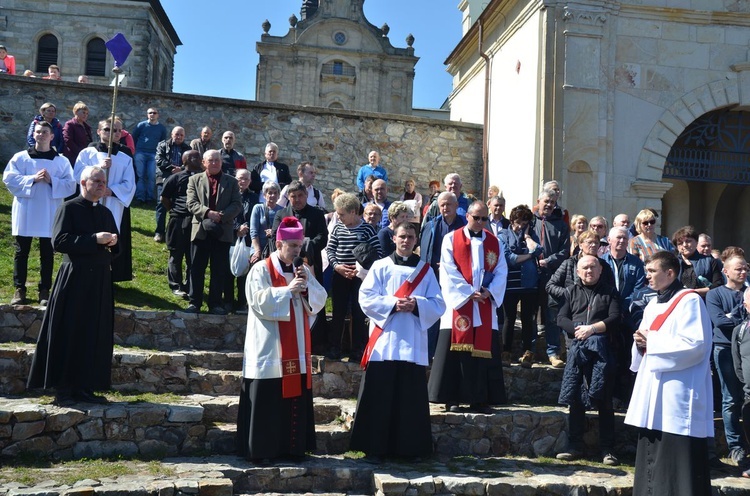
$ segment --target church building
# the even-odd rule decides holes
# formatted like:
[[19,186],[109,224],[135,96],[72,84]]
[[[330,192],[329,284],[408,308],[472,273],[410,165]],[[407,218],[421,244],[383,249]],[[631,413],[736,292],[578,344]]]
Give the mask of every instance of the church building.
[[388,37],[388,26],[376,27],[365,18],[363,10],[364,0],[304,0],[301,9],[301,19],[292,14],[288,31],[283,37],[269,34],[271,27],[267,20],[263,25],[264,33],[256,46],[259,57],[257,72],[255,97],[257,101],[364,111],[412,114],[414,67],[418,60],[414,55],[414,36],[408,35],[406,48],[395,48]]
[[660,211],[660,233],[670,236],[678,228],[689,223],[714,237],[715,246],[750,245],[750,230],[737,228],[750,223],[750,89],[750,3],[732,1],[650,0],[626,1],[530,2],[526,0],[461,0],[458,7],[463,13],[463,37],[445,62],[455,81],[450,100],[451,120],[485,124],[485,184],[497,184],[505,191],[508,207],[534,200],[544,180],[560,179],[564,192],[561,202],[570,212],[611,217],[623,211],[632,217],[646,206]]
[[20,76],[26,70],[31,70],[39,77],[46,76],[49,65],[59,65],[63,81],[76,81],[79,75],[87,75],[90,83],[107,84],[113,79],[114,60],[104,44],[120,31],[134,48],[122,69],[128,87],[167,91],[171,91],[173,86],[174,55],[181,42],[159,0],[11,0],[0,2],[0,41],[16,59],[16,71]]

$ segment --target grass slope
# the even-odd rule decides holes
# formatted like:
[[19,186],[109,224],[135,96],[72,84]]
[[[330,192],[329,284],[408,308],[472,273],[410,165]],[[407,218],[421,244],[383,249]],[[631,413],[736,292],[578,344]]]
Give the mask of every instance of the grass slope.
[[[115,296],[116,306],[123,308],[142,309],[176,310],[187,306],[187,302],[173,295],[167,283],[167,271],[168,251],[164,243],[155,243],[153,239],[155,224],[153,205],[136,205],[131,208],[133,269],[134,279],[129,282],[116,283]],[[3,185],[0,189],[0,243],[0,303],[8,304],[13,295],[13,262],[14,250],[11,232],[11,208],[13,197]],[[39,259],[38,241],[35,239],[29,258],[29,266],[27,284],[27,294],[30,302],[35,302],[38,296],[37,287],[39,280]],[[56,253],[54,274],[55,276],[62,256]]]

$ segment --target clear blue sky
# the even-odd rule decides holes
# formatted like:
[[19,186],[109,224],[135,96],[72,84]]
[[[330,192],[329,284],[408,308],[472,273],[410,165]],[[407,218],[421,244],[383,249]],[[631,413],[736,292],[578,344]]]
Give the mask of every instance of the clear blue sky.
[[[213,2],[193,0],[160,0],[183,43],[178,49],[175,59],[174,92],[253,100],[255,96],[255,79],[258,56],[255,46],[262,33],[261,23],[267,18],[271,24],[270,34],[278,36],[285,35],[290,26],[288,20],[293,12],[299,19],[302,0],[220,0]],[[451,77],[445,70],[443,62],[461,38],[461,14],[457,8],[458,0],[366,0],[364,4],[365,16],[376,27],[386,23],[390,26],[389,38],[394,46],[403,48],[407,46],[405,39],[410,32],[415,36],[414,52],[420,59],[415,68],[413,106],[424,108],[438,108],[451,91]]]

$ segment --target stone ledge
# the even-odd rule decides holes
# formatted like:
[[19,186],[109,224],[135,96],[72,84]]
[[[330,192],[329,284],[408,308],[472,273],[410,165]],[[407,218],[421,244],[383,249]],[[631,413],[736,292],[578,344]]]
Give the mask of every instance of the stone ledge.
[[[239,394],[241,380],[242,352],[228,352],[187,350],[157,351],[117,347],[114,352],[113,361],[112,384],[115,390],[160,393],[222,395]],[[504,368],[504,380],[509,401],[556,405],[563,370],[536,364],[529,370],[516,365]],[[334,398],[354,398],[358,395],[362,374],[359,364],[329,360],[319,356],[313,356],[313,393],[315,397]],[[0,344],[0,394],[20,394],[24,392],[35,345]]]
[[[40,477],[46,481],[35,486],[28,486],[15,482],[0,484],[0,496],[18,495],[51,496],[93,494],[111,496],[176,496],[181,493],[203,496],[229,496],[233,494],[302,494],[306,493],[399,495],[446,494],[484,496],[528,496],[539,494],[554,496],[568,496],[574,494],[628,496],[632,494],[633,475],[632,466],[607,467],[587,462],[568,463],[548,462],[523,458],[461,458],[442,463],[433,460],[388,462],[378,465],[339,456],[310,456],[300,463],[274,462],[260,466],[232,456],[212,456],[196,458],[168,458],[160,465],[174,474],[169,476],[149,476],[143,462],[121,462],[135,467],[141,475],[123,476],[111,479],[81,481],[73,486],[62,486],[55,482],[55,469],[31,469],[50,476]],[[747,494],[750,489],[750,480],[715,471],[712,475],[713,494],[720,496]]]

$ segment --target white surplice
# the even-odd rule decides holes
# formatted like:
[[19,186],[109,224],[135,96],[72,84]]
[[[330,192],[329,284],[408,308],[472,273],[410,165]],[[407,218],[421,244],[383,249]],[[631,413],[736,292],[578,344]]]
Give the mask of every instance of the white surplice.
[[[451,329],[453,325],[453,311],[468,301],[472,293],[479,290],[484,275],[484,260],[485,254],[484,241],[489,232],[483,230],[482,237],[471,237],[472,275],[473,285],[469,285],[456,266],[453,248],[455,230],[446,235],[442,243],[439,273],[443,297],[447,307],[440,321],[440,329]],[[499,253],[492,255],[498,259],[493,271],[493,278],[486,289],[490,292],[493,306],[492,311],[492,330],[498,330],[497,313],[496,308],[502,304],[506,287],[508,270],[501,239],[498,239]],[[478,304],[473,302],[473,323],[476,328],[482,324]],[[464,233],[469,237],[469,231],[467,227],[463,227]]]
[[[709,362],[712,346],[712,324],[702,299],[697,294],[689,294],[680,301],[658,331],[648,333],[647,352],[643,353],[633,344],[631,370],[638,373],[625,420],[626,424],[679,435],[703,438],[714,436],[712,387]],[[659,303],[655,297],[646,307],[640,329],[648,329],[656,317],[666,311],[671,302]]]
[[[243,366],[243,377],[249,379],[282,378],[281,344],[279,322],[289,322],[291,318],[290,307],[295,313],[295,317],[300,370],[305,374],[306,366],[304,332],[304,318],[308,318],[311,328],[317,314],[325,305],[327,293],[307,268],[307,298],[293,295],[287,286],[273,287],[266,260],[261,260],[253,266],[248,275],[245,288],[248,302],[248,317],[244,347]],[[278,257],[278,252],[273,252],[270,257],[278,273],[283,275],[289,284],[293,278],[293,274],[283,272]]]
[[[14,196],[12,207],[12,236],[18,236],[51,238],[55,214],[65,198],[75,193],[75,182],[70,164],[67,158],[61,155],[55,156],[53,160],[31,158],[26,150],[14,155],[7,165],[3,174],[3,181]],[[41,169],[46,169],[51,177],[51,183],[41,182],[34,182],[34,177]]]
[[395,360],[411,362],[424,366],[428,366],[427,329],[438,320],[445,310],[445,306],[437,280],[432,269],[428,269],[424,278],[411,294],[416,301],[419,314],[393,311],[397,298],[393,295],[401,285],[406,280],[422,266],[422,261],[416,268],[395,264],[389,256],[375,262],[362,282],[359,293],[359,302],[363,311],[370,319],[370,335],[376,324],[383,329],[383,333],[377,341],[369,361],[384,361]]
[[[102,199],[101,203],[112,212],[119,232],[124,209],[130,206],[136,190],[136,184],[132,158],[121,151],[112,155],[112,165],[109,170],[108,175],[107,187],[112,190],[113,195]],[[99,165],[107,156],[107,152],[99,152],[94,146],[89,146],[79,153],[74,170],[74,177],[78,183],[85,167]]]

